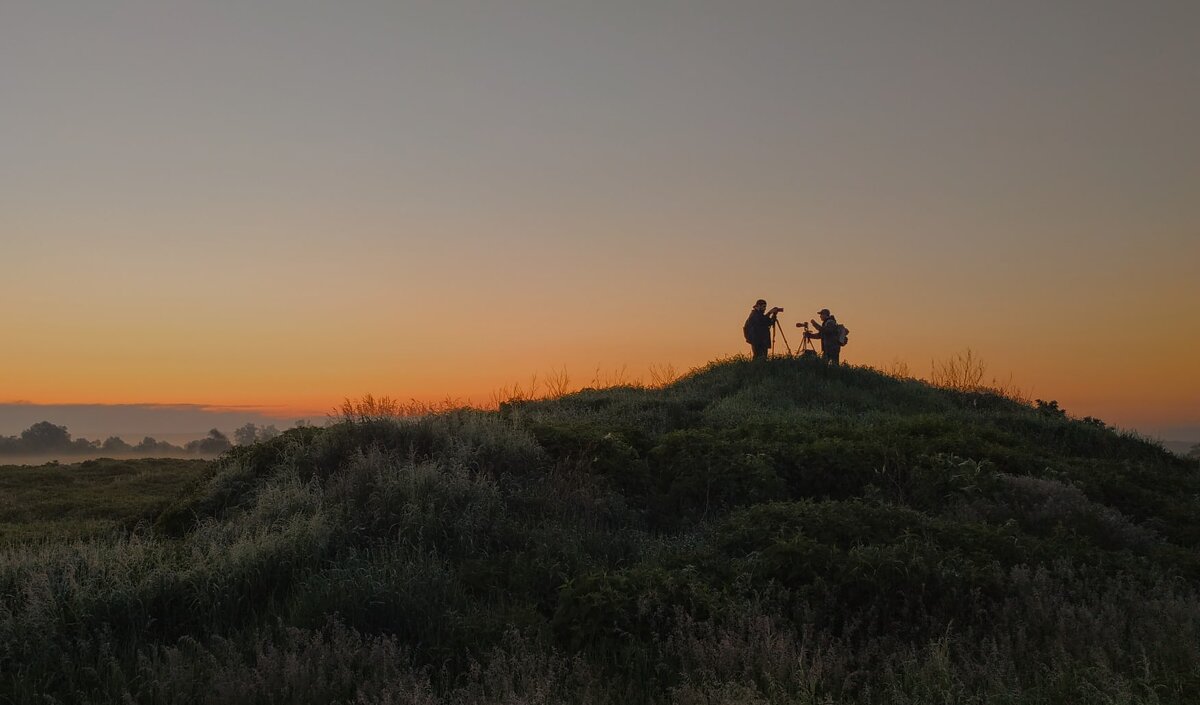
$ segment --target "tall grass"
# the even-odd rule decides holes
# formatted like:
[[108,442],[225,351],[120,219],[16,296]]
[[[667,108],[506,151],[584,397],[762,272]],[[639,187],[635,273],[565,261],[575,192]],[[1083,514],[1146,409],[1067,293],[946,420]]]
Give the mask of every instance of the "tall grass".
[[988,382],[984,382],[988,365],[972,349],[968,348],[942,361],[931,361],[930,383],[938,387],[961,392],[980,392],[996,394],[1029,406],[1032,402],[1031,398],[1017,386],[1010,375],[1005,382],[994,377]]
[[368,393],[359,398],[346,398],[342,403],[329,417],[335,421],[352,422],[365,422],[400,418],[424,416],[451,411],[470,406],[467,401],[449,397],[437,402],[429,402],[412,399],[405,401],[385,395],[376,397]]
[[968,347],[965,351],[956,354],[940,362],[931,360],[930,383],[936,386],[963,392],[970,392],[980,389],[988,366]]
[[418,409],[385,397],[349,401],[325,428],[301,428],[227,454],[163,512],[154,526],[72,540],[21,541],[0,547],[0,702],[243,703],[1043,703],[1074,702],[1187,703],[1200,691],[1200,466],[1137,439],[974,388],[946,389],[853,366],[829,367],[817,361],[719,362],[661,384],[566,392],[567,372],[491,412],[454,405]]

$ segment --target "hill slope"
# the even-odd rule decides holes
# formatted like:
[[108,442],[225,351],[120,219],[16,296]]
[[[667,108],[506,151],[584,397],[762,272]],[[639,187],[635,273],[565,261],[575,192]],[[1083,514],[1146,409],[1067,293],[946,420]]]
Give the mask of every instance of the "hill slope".
[[790,360],[715,363],[663,390],[616,388],[505,406],[498,412],[459,411],[411,420],[360,419],[323,429],[295,429],[268,443],[234,451],[157,519],[154,531],[85,542],[15,546],[0,552],[0,702],[119,702],[730,702],[1086,702],[1188,702],[1200,688],[1200,474],[1196,465],[1146,441],[991,395],[953,393],[859,369]]

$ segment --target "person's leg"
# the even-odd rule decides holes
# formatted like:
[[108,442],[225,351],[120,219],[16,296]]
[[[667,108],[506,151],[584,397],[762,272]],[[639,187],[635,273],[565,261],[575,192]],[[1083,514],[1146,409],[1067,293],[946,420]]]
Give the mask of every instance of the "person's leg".
[[754,360],[766,359],[767,358],[769,346],[766,345],[752,344],[753,356]]

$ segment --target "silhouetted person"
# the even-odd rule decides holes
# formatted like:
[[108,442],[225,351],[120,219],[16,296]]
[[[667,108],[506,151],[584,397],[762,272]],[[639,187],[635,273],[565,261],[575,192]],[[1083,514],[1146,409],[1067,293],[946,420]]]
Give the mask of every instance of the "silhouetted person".
[[744,335],[746,342],[752,346],[753,360],[766,359],[772,344],[772,330],[778,313],[784,309],[776,307],[766,311],[766,300],[759,299],[752,309],[749,316],[744,325]]
[[839,324],[835,318],[828,309],[822,309],[818,312],[821,322],[812,319],[811,323],[816,330],[804,332],[805,337],[809,339],[817,339],[821,341],[823,359],[831,364],[838,365],[840,361],[840,351],[842,346],[840,342]]

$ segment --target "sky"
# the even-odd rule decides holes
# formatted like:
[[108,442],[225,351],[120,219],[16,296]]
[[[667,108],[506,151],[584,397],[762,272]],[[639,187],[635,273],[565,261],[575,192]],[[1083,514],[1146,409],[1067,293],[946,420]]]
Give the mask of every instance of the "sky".
[[904,361],[915,374],[968,348],[988,363],[988,374],[1069,410],[1160,437],[1200,440],[1200,5],[1194,2],[845,2],[662,0],[455,2],[252,0],[233,2],[7,0],[0,5],[0,292],[4,324],[0,355],[0,401],[46,405],[193,405],[206,409],[267,409],[280,419],[324,413],[348,396],[487,400],[499,387],[564,368],[577,386],[623,367],[636,377],[653,365],[685,370],[747,350],[740,327],[756,298],[781,306],[788,326],[827,306],[852,333],[843,361],[882,366]]

